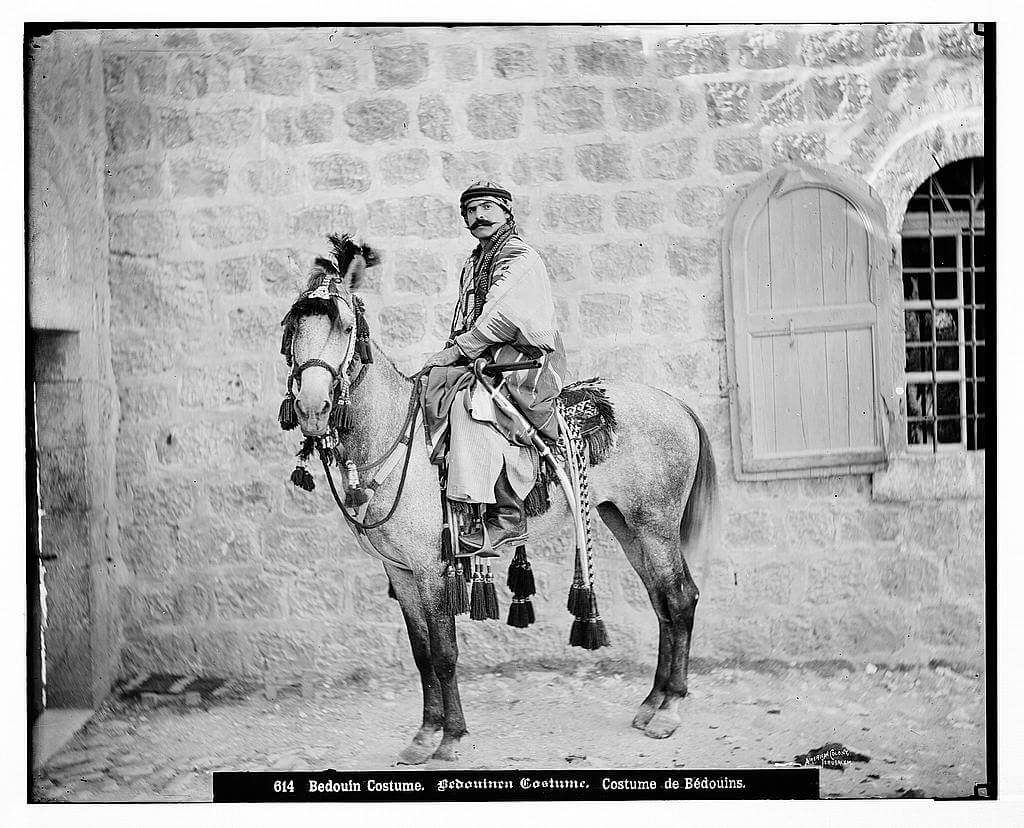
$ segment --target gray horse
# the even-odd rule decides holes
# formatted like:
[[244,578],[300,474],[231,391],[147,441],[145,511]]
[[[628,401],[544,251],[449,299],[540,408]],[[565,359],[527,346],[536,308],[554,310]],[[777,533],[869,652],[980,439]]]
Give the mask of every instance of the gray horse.
[[[660,626],[659,652],[653,685],[633,719],[633,726],[654,738],[670,737],[680,724],[678,701],[686,696],[691,632],[699,594],[686,559],[711,541],[717,512],[716,468],[706,430],[690,407],[666,393],[644,385],[608,381],[605,387],[618,421],[614,446],[603,462],[590,470],[590,498],[646,587]],[[335,258],[318,259],[309,283],[329,285],[336,294],[327,302],[297,302],[291,311],[285,345],[295,369],[294,415],[305,437],[321,437],[329,432],[338,376],[359,375],[347,407],[352,427],[341,437],[344,448],[356,464],[379,456],[393,443],[406,418],[414,383],[385,358],[362,365],[356,345],[360,306],[353,293],[372,250],[334,236]],[[458,743],[467,731],[456,678],[457,648],[454,617],[442,611],[445,565],[439,553],[442,521],[437,470],[429,461],[423,439],[413,439],[402,497],[391,519],[362,538],[382,560],[405,620],[423,691],[423,724],[397,760],[402,765],[456,759]],[[572,523],[570,509],[555,487],[548,512],[530,522],[531,538],[544,538]],[[400,476],[396,470],[382,483],[363,518],[368,523],[385,517],[398,493]]]

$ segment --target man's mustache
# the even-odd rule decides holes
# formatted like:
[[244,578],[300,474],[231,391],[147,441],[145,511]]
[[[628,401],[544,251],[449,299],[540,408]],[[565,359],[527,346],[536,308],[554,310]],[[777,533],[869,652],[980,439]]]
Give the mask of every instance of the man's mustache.
[[478,219],[470,226],[470,230],[476,229],[479,227],[487,227],[491,226],[495,223],[493,222],[481,219]]

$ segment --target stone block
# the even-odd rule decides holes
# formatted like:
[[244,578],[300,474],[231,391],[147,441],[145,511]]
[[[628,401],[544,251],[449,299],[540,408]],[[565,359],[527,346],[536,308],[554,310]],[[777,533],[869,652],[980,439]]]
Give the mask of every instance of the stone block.
[[442,168],[442,178],[453,188],[461,192],[473,181],[479,179],[496,179],[500,181],[503,162],[502,156],[488,152],[472,152],[450,153],[445,152],[441,154]]
[[453,140],[454,124],[451,110],[444,98],[436,95],[422,97],[418,105],[417,116],[420,133],[434,141],[449,142]]
[[93,490],[89,484],[90,472],[87,450],[83,447],[58,446],[51,448],[39,448],[37,452],[40,508],[48,512],[80,512],[92,508],[95,502]]
[[350,137],[360,143],[370,143],[393,140],[406,137],[410,116],[408,108],[405,103],[395,99],[378,98],[361,100],[351,104],[345,109],[344,120],[350,128]]
[[244,56],[243,61],[246,88],[257,93],[278,96],[297,96],[302,91],[307,79],[305,66],[300,58],[294,55],[261,54]]
[[320,91],[346,93],[358,87],[359,82],[357,60],[354,54],[349,54],[340,50],[318,55],[314,59],[314,69],[316,85]]
[[940,28],[937,40],[939,53],[945,57],[963,61],[981,61],[984,57],[984,38],[974,33],[972,23],[958,26],[944,26]]
[[783,535],[784,529],[778,525],[775,514],[765,509],[729,509],[724,515],[724,540],[728,547],[763,550],[772,549],[774,545]]
[[193,516],[198,500],[198,485],[192,480],[186,477],[150,477],[146,480],[136,483],[132,488],[131,498],[132,516],[131,524],[157,526],[162,524],[172,526]]
[[520,93],[502,93],[498,94],[474,94],[469,99],[466,106],[468,130],[473,137],[479,139],[506,139],[518,137],[522,121],[523,99]]
[[545,245],[537,248],[539,254],[544,262],[550,279],[555,283],[566,283],[578,277],[580,262],[582,258],[581,252],[577,246]]
[[420,342],[426,334],[426,308],[419,303],[406,306],[392,306],[381,309],[378,316],[379,320],[378,329],[382,344],[386,349],[410,347]]
[[111,360],[115,376],[119,379],[137,375],[150,375],[168,371],[174,366],[181,355],[178,349],[161,340],[157,340],[151,335],[133,331],[117,331],[116,336],[112,336]]
[[879,506],[837,512],[837,540],[840,546],[847,545],[877,545],[881,543],[895,541],[900,535],[901,514],[900,510]]
[[534,76],[537,72],[536,59],[532,45],[521,43],[494,48],[492,63],[493,72],[496,77],[511,79]]
[[371,46],[376,82],[380,88],[405,88],[415,86],[426,78],[429,66],[429,54],[426,44],[409,44],[396,46]]
[[591,248],[590,253],[591,269],[594,279],[599,282],[613,282],[622,283],[642,280],[652,272],[654,267],[654,255],[651,246],[641,241],[625,241],[602,244]]
[[529,185],[560,181],[566,178],[563,149],[558,147],[552,147],[518,154],[514,159],[511,174],[513,182],[517,184]]
[[243,170],[245,180],[250,190],[257,194],[271,196],[289,195],[298,191],[300,184],[296,167],[293,163],[272,158],[247,163]]
[[349,585],[353,577],[342,569],[331,567],[318,567],[315,579],[299,577],[287,584],[286,593],[287,614],[288,618],[332,621],[351,613],[352,602]]
[[209,158],[197,157],[173,159],[170,163],[170,177],[172,196],[177,197],[204,197],[208,198],[222,195],[227,191],[228,177],[228,166]]
[[110,219],[110,253],[124,253],[138,255],[154,255],[171,251],[178,247],[179,237],[177,218],[171,210],[137,210],[131,213],[113,214]]
[[289,106],[270,109],[266,114],[265,134],[271,142],[284,146],[300,146],[331,141],[334,136],[334,110],[331,106],[323,104],[310,104],[297,107]]
[[394,287],[396,291],[429,295],[436,295],[444,291],[448,282],[448,274],[443,256],[430,250],[414,249],[398,251],[393,258]]
[[255,573],[249,574],[223,575],[213,583],[215,609],[218,619],[234,621],[250,621],[256,619],[274,619],[283,617],[282,601],[279,584],[267,577]]
[[697,148],[696,138],[682,138],[665,141],[641,148],[641,171],[645,177],[659,179],[674,179],[688,177],[693,171],[693,161]]
[[424,180],[428,176],[430,167],[430,157],[425,151],[417,149],[399,151],[385,155],[380,159],[378,168],[385,183],[391,185],[414,184]]
[[167,87],[167,55],[140,55],[136,54],[130,57],[130,63],[135,73],[139,94],[144,95],[163,95]]
[[[658,346],[659,360],[651,365],[646,381],[671,392],[680,393],[686,392],[687,396],[717,394],[720,386],[718,354],[702,341],[695,344],[667,344]],[[686,335],[690,309],[690,303],[679,296],[665,292],[670,305],[674,305],[675,310],[667,309],[664,313],[652,305],[658,299],[657,294],[649,294],[644,300],[652,303],[646,312],[641,308],[641,326],[654,323],[660,313],[670,318],[671,332]],[[667,329],[657,330],[651,329],[654,334],[664,334]],[[707,426],[713,431],[714,424],[705,421]]]
[[169,418],[177,407],[177,388],[162,384],[147,383],[145,384],[119,385],[120,421],[126,423],[136,423],[154,419]]
[[952,602],[939,601],[920,608],[916,614],[914,625],[917,639],[927,646],[940,646],[958,649],[978,647],[984,639],[984,617],[982,612]]
[[770,125],[781,125],[807,121],[807,110],[805,99],[804,84],[800,81],[782,81],[762,84],[760,88],[760,117],[763,122]]
[[257,116],[255,109],[248,107],[241,107],[220,110],[197,112],[193,115],[193,135],[197,143],[218,147],[234,147],[248,142],[256,132]]
[[596,41],[574,47],[578,71],[582,74],[628,78],[637,76],[643,73],[646,61],[642,42],[638,39],[622,39],[606,41]]
[[205,265],[201,262],[175,262],[134,257],[112,256],[109,263],[109,275],[112,298],[110,308],[111,324],[119,329],[134,328],[155,331],[177,328],[186,331],[194,331],[210,320],[210,301],[205,289]]
[[705,84],[705,100],[708,116],[708,121],[711,126],[727,126],[748,121],[750,117],[750,87],[749,83],[729,82]]
[[776,69],[787,65],[791,62],[793,48],[792,37],[787,33],[769,29],[758,28],[744,34],[739,45],[739,62],[742,67],[753,70]]
[[810,549],[819,554],[834,547],[836,539],[836,518],[830,510],[819,508],[791,508],[786,512],[785,523],[793,548]]
[[148,107],[138,102],[128,101],[109,101],[106,106],[105,115],[105,123],[107,138],[107,148],[110,155],[144,151],[149,148],[153,130],[152,113]]
[[289,234],[322,243],[327,234],[338,232],[345,232],[347,228],[354,227],[354,219],[352,210],[348,206],[341,204],[324,204],[303,209],[290,214],[288,218]]
[[104,54],[102,65],[104,94],[109,95],[117,95],[127,91],[128,73],[128,59],[127,55]]
[[810,132],[779,136],[772,141],[771,148],[771,156],[774,164],[780,164],[789,161],[824,162],[826,157],[826,138],[821,132]]
[[279,347],[278,343],[280,331],[279,319],[280,315],[279,310],[263,307],[236,307],[229,311],[230,344],[240,349],[253,352],[276,354]]
[[330,561],[336,561],[343,549],[349,550],[350,555],[355,553],[354,541],[348,536],[340,536],[333,525],[319,519],[300,526],[291,526],[269,523],[261,530],[263,562],[269,571],[293,574],[300,572],[308,573]]
[[331,153],[331,154],[314,158],[309,161],[309,175],[313,190],[342,190],[356,192],[364,192],[369,189],[372,181],[369,166],[361,158],[345,153]]
[[576,164],[582,176],[588,180],[596,182],[622,181],[630,178],[629,150],[626,144],[604,143],[578,146],[575,151]]
[[185,145],[193,141],[194,133],[188,113],[184,110],[168,108],[158,108],[156,129],[164,149],[174,149]]
[[258,364],[249,362],[240,362],[235,364],[194,367],[186,367],[181,370],[181,400],[184,407],[216,410],[226,407],[253,407],[261,400],[262,380]]
[[686,295],[667,290],[643,292],[640,307],[640,326],[644,333],[656,335],[685,330],[689,316],[689,301]]
[[105,197],[112,203],[121,203],[158,198],[162,195],[162,175],[159,163],[145,163],[113,166],[108,165],[106,169],[105,186]]
[[467,45],[447,46],[443,52],[443,58],[446,80],[451,81],[467,81],[475,79],[478,73],[478,51],[476,47]]
[[219,261],[214,266],[214,281],[222,293],[229,295],[247,293],[252,290],[255,283],[253,275],[258,265],[258,256],[246,256]]
[[863,605],[878,594],[879,587],[877,573],[867,552],[859,551],[848,551],[841,555],[822,555],[813,557],[808,563],[805,601],[810,604],[831,606],[848,605]]
[[584,132],[601,129],[604,125],[603,94],[599,88],[586,86],[570,86],[566,87],[541,89],[536,94],[535,100],[540,128],[544,133],[551,134]]
[[232,205],[206,208],[192,212],[189,217],[189,226],[192,239],[201,247],[208,249],[219,249],[243,243],[262,240],[266,237],[268,229],[268,220],[265,212],[255,207],[247,205]]
[[603,338],[628,334],[632,328],[632,316],[629,296],[625,294],[605,293],[594,293],[580,298],[579,307],[581,334],[586,337]]
[[204,97],[210,92],[217,93],[227,91],[230,65],[225,61],[211,57],[187,55],[176,55],[171,58],[169,67],[170,87],[170,95],[175,98],[192,100]]
[[812,78],[811,83],[814,99],[814,111],[818,118],[825,120],[851,120],[860,116],[871,103],[871,85],[866,76],[858,74]]
[[915,57],[925,54],[926,49],[921,25],[879,24],[875,31],[873,45],[873,52],[876,57]]
[[223,29],[221,30],[210,30],[208,34],[211,44],[218,53],[241,53],[248,49],[254,40],[249,31],[242,29]]
[[359,622],[327,627],[316,653],[315,666],[320,673],[348,680],[355,680],[387,671],[392,671],[400,661],[399,644],[408,652],[408,643],[400,621],[396,618],[392,624],[386,625]]
[[761,149],[760,141],[755,137],[723,138],[714,143],[714,160],[716,169],[723,174],[732,174],[744,172],[754,172],[762,170]]
[[598,233],[603,229],[603,206],[600,196],[580,194],[553,194],[546,197],[543,204],[543,225],[545,229],[558,232],[577,233]]
[[676,77],[688,75],[726,72],[729,67],[729,56],[724,40],[716,35],[702,35],[678,39],[672,39],[658,45],[657,52],[659,71],[663,77]]
[[670,106],[668,96],[656,90],[632,87],[613,90],[613,100],[620,128],[628,132],[644,132],[663,126],[669,122]]
[[367,206],[367,220],[370,231],[378,236],[414,236],[424,238],[451,238],[457,236],[462,225],[455,205],[448,201],[432,196],[411,196],[402,198],[383,199],[370,202]]
[[817,67],[821,66],[846,65],[862,62],[865,58],[865,51],[862,31],[858,29],[838,29],[832,28],[825,31],[811,33],[804,36],[801,46],[801,56],[805,65]]
[[695,281],[710,278],[718,278],[720,273],[719,256],[719,244],[717,240],[703,239],[671,238],[667,244],[667,259],[670,273],[674,276]]
[[692,227],[719,227],[722,221],[725,209],[725,202],[724,193],[719,187],[700,186],[684,188],[677,193],[676,200],[675,215],[682,224]]
[[879,582],[884,593],[891,597],[916,601],[938,594],[941,588],[940,570],[937,563],[921,556],[899,551],[884,552],[877,560]]
[[281,629],[261,629],[247,634],[245,648],[251,653],[254,663],[247,668],[254,674],[261,675],[267,671],[279,671],[288,677],[314,666],[318,648],[316,640],[306,628],[299,629],[283,628]]
[[901,68],[887,71],[880,76],[879,83],[883,94],[895,97],[906,97],[907,92],[915,88],[920,81],[920,74],[914,69]]
[[664,220],[664,206],[659,193],[651,191],[632,191],[616,194],[613,205],[617,222],[624,229],[646,230]]
[[240,520],[249,522],[253,525],[267,525],[268,517],[279,510],[283,485],[279,482],[271,483],[263,479],[251,478],[246,479],[246,475],[237,475],[231,481],[209,483],[206,487],[210,510],[213,515],[231,514]]

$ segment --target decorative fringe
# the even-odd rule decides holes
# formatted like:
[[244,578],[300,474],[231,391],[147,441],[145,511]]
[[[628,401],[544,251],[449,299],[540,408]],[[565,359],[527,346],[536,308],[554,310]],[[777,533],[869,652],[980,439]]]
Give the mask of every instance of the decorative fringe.
[[484,593],[484,583],[481,568],[478,564],[474,564],[473,571],[470,604],[470,618],[473,620],[484,620],[488,619],[486,601]]
[[549,479],[543,465],[536,482],[524,501],[524,510],[527,517],[537,517],[546,513],[550,507],[549,486]]
[[365,315],[365,309],[361,299],[358,297],[353,297],[353,306],[356,318],[356,354],[361,361],[366,364],[373,364],[373,357],[369,337],[369,330]]
[[290,478],[292,483],[299,488],[309,492],[315,490],[315,483],[313,478],[309,471],[301,465],[298,465],[293,471]]
[[601,463],[615,445],[615,433],[617,425],[614,409],[598,376],[590,379],[577,382],[563,388],[558,399],[567,420],[572,420],[577,424],[581,438],[589,452],[590,466],[595,466]]
[[531,566],[527,558],[525,546],[521,545],[516,548],[514,557],[509,567],[506,585],[516,598],[526,598],[536,594],[535,581]]
[[483,592],[484,596],[486,617],[491,620],[498,620],[500,617],[500,609],[497,597],[496,590],[490,565],[486,563]]
[[586,610],[575,617],[570,633],[570,646],[579,647],[589,650],[595,650],[609,645],[610,641],[605,625],[598,612],[596,596],[590,590],[586,588],[589,597]]
[[346,460],[344,463],[346,475],[346,488],[345,505],[351,507],[357,507],[363,505],[369,500],[370,496],[366,489],[361,486],[358,471],[355,464],[350,460]]
[[281,428],[286,431],[294,429],[298,424],[297,418],[294,406],[294,396],[289,392],[285,397],[281,404],[279,411],[279,423]]
[[569,613],[575,617],[586,617],[589,612],[592,596],[592,590],[581,582],[575,583],[570,588],[567,606]]
[[305,462],[309,460],[313,453],[316,447],[316,438],[310,437],[304,438],[304,440],[297,455],[300,461]]

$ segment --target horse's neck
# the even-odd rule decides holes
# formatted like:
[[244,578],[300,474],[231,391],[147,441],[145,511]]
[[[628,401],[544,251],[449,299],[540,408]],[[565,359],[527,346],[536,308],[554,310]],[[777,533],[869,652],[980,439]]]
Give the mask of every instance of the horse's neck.
[[377,347],[376,343],[372,343],[376,362],[364,366],[359,384],[352,392],[351,400],[353,420],[353,429],[344,437],[344,443],[357,462],[363,462],[371,455],[381,451],[394,440],[406,417],[413,386],[411,382],[397,370],[389,358]]

